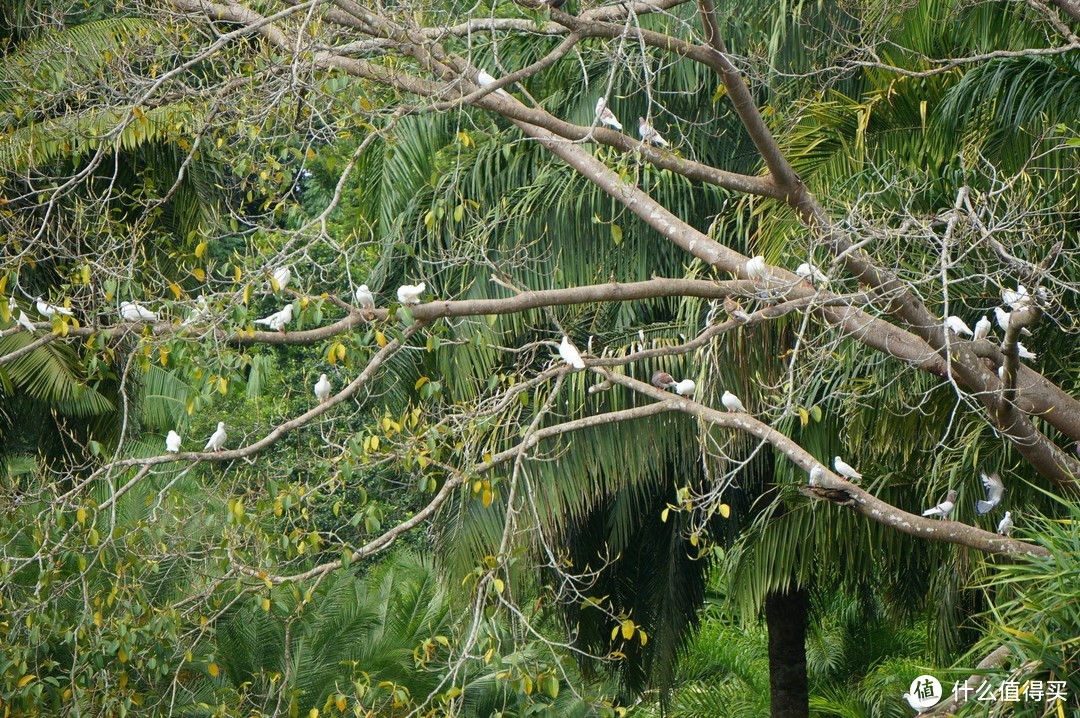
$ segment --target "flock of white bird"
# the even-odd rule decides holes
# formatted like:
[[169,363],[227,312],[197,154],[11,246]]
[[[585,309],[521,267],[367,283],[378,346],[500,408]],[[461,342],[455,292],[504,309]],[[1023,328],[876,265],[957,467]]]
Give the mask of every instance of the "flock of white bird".
[[[1032,297],[1026,288],[1018,284],[1016,290],[1002,290],[1002,301],[1009,309],[994,307],[998,327],[1007,332],[1012,313],[1031,307]],[[978,320],[973,331],[959,316],[951,315],[944,320],[947,330],[958,336],[970,336],[975,341],[987,339],[993,326],[986,314]],[[986,514],[1000,503],[1005,489],[997,473],[981,473],[981,479],[988,497],[976,503],[977,514]],[[697,386],[692,379],[675,380],[667,371],[656,370],[651,377],[651,384],[666,391],[671,390],[681,396],[693,396]],[[120,316],[127,322],[158,322],[158,314],[137,302],[121,301]],[[280,310],[253,322],[283,333],[293,319],[293,305],[289,303]],[[577,347],[564,335],[558,349],[562,361],[576,370],[584,369],[586,365]],[[426,282],[415,285],[402,285],[396,291],[397,300],[404,305],[418,305],[426,288]],[[923,516],[946,519],[955,506],[957,492],[951,489],[941,502],[923,512]],[[768,271],[764,256],[757,255],[746,261],[744,269],[749,280],[760,281],[767,276]],[[828,283],[828,276],[808,262],[797,267],[796,274],[802,279],[815,285]],[[623,126],[600,97],[596,105],[596,120],[619,131]],[[375,296],[366,284],[361,284],[354,292],[355,300],[366,313],[375,309]],[[38,297],[35,302],[38,313],[51,319],[54,315],[74,316],[70,309],[51,304]],[[211,314],[209,306],[203,295],[198,295],[196,309],[182,324],[187,325],[207,320]],[[220,422],[203,449],[216,452],[223,450],[227,437],[224,422]],[[837,455],[833,463],[836,473],[849,481],[858,482],[863,475]],[[639,131],[643,140],[662,146],[669,145],[644,118],[639,118]],[[275,292],[283,289],[292,281],[289,267],[278,267],[271,272],[271,286]],[[314,394],[320,403],[328,402],[334,389],[324,372],[314,387]],[[720,400],[727,411],[747,413],[745,406],[735,394],[725,389]],[[32,322],[11,297],[8,306],[17,323],[29,331],[35,330]],[[182,438],[176,431],[170,430],[166,438],[166,452],[180,452]],[[750,318],[733,299],[727,298],[725,308],[743,322]],[[1006,511],[998,526],[998,533],[1008,537],[1013,526],[1011,512]],[[816,465],[809,471],[809,484],[816,487],[825,476],[823,467]],[[478,82],[486,88],[496,81],[493,77],[480,70]],[[1035,359],[1036,355],[1017,342],[1018,356],[1023,359]],[[1019,333],[1031,336],[1025,327]]]

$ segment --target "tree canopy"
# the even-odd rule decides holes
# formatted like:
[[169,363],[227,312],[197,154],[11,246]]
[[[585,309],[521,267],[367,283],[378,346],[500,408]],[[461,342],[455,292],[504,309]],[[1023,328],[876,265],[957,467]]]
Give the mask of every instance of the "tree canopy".
[[978,689],[1008,682],[1025,687],[1008,709],[1032,717],[1080,709],[1077,534],[1080,457],[1077,316],[1080,293],[1080,6],[1073,0],[714,4],[714,0],[538,1],[358,3],[354,0],[0,2],[6,26],[0,59],[0,548],[0,703],[8,714],[298,715],[911,715],[903,695],[916,675],[934,673],[946,688],[933,713],[983,714]]

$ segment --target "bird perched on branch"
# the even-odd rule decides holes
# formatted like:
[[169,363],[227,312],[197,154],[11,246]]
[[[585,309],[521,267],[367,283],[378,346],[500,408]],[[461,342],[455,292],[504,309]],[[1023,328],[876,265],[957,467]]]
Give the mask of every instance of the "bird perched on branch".
[[937,516],[941,519],[946,519],[948,515],[954,508],[957,495],[956,490],[949,490],[944,500],[932,508],[926,510],[921,514],[925,517]]
[[374,296],[366,284],[361,284],[355,291],[355,298],[360,307],[366,311],[369,311],[375,308]]
[[287,266],[283,266],[273,270],[271,274],[272,283],[272,287],[275,292],[278,292],[284,289],[291,281],[291,269]]
[[293,307],[291,303],[286,305],[283,309],[264,318],[254,320],[254,324],[261,324],[267,326],[273,330],[284,333],[285,327],[293,320]]
[[[1010,324],[1012,313],[1006,311],[999,307],[995,307],[994,311],[997,322],[999,326],[1002,330],[1007,332]],[[1031,332],[1025,327],[1020,328],[1020,334],[1027,336],[1031,336]]]
[[166,437],[166,453],[178,453],[181,446],[181,437],[175,430],[170,430]]
[[122,301],[120,304],[120,311],[122,318],[129,322],[154,322],[158,321],[158,315],[154,312],[137,303]]
[[763,279],[766,274],[766,264],[763,256],[757,255],[747,261],[744,266],[745,271],[749,279],[757,281]]
[[837,456],[834,459],[834,467],[837,473],[850,481],[856,482],[864,477],[853,467],[847,463],[841,458],[841,457]]
[[1011,512],[1006,511],[1004,516],[997,526],[997,534],[1008,537],[1011,533],[1014,524],[1011,516]]
[[743,308],[739,302],[730,296],[725,296],[723,302],[724,308],[728,315],[737,321],[744,323],[750,321],[751,317]]
[[605,97],[601,97],[597,100],[595,112],[597,119],[601,123],[619,131],[623,131],[623,126],[611,110],[606,105]]
[[13,296],[8,299],[8,307],[11,315],[19,325],[28,331],[33,332],[35,328],[32,322],[29,318],[26,313],[21,310]]
[[676,383],[675,388],[676,393],[681,396],[692,396],[696,390],[696,383],[691,379],[685,379]]
[[972,336],[973,333],[969,326],[959,317],[951,314],[945,321],[947,328],[957,335],[963,335]]
[[40,296],[36,298],[36,310],[42,315],[51,318],[54,314],[58,314],[69,317],[73,316],[73,312],[69,309],[46,303]]
[[644,117],[639,117],[639,134],[642,140],[651,144],[668,148],[669,144],[649,122]]
[[988,336],[992,326],[990,320],[985,315],[979,319],[974,328],[973,340],[978,341],[984,339]]
[[1023,359],[1033,360],[1037,358],[1037,355],[1029,350],[1021,343],[1017,342],[1016,344],[1017,348],[1017,354],[1018,358]]
[[210,451],[219,452],[223,449],[227,436],[224,422],[219,422],[216,431],[212,434],[204,448],[204,451]]
[[564,361],[575,369],[585,369],[585,364],[576,346],[570,341],[568,337],[564,335],[559,348],[559,354]]
[[675,387],[678,382],[667,372],[662,370],[657,370],[653,372],[651,379],[651,384],[659,388],[666,390]]
[[[482,69],[479,69],[477,75],[477,84],[484,88],[488,88],[493,86],[497,83],[497,79]],[[495,91],[495,94],[505,97],[510,97],[509,93],[501,88]]]
[[196,308],[189,317],[182,322],[182,325],[189,325],[205,321],[210,317],[210,307],[205,297],[201,293],[196,300]]
[[397,290],[397,297],[399,302],[403,304],[412,305],[420,304],[420,297],[426,289],[426,283],[422,282],[417,285],[402,285]]
[[810,263],[801,263],[796,269],[796,274],[804,280],[816,284],[828,282],[828,277]]
[[1016,311],[1027,308],[1031,305],[1032,299],[1027,290],[1024,286],[1018,283],[1015,291],[1003,289],[1001,293],[1002,302],[1012,310]]
[[722,395],[721,402],[729,412],[741,412],[746,413],[746,409],[738,397],[726,389]]
[[324,372],[314,387],[314,392],[320,404],[326,402],[330,397],[332,390],[332,386]]
[[815,464],[809,472],[809,486],[819,486],[826,475],[825,469],[821,465]]

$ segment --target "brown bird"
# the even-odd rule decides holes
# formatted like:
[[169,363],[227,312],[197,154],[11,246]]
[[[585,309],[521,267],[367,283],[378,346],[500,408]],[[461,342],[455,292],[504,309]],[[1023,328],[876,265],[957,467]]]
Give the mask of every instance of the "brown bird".
[[743,309],[738,301],[727,295],[724,299],[723,304],[725,311],[733,318],[740,322],[745,322],[749,321],[750,317]]
[[668,373],[662,370],[655,370],[650,381],[655,386],[666,390],[675,386],[678,382]]

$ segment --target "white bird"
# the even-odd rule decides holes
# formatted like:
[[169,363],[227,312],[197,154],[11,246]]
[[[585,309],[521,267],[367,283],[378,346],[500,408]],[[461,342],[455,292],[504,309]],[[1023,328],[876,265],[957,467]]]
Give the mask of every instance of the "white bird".
[[982,515],[986,514],[994,508],[1001,502],[1005,488],[999,475],[995,472],[988,474],[981,471],[980,478],[985,489],[987,498],[984,502],[980,500],[976,502],[976,508],[977,514]]
[[675,383],[675,390],[678,395],[685,396],[693,396],[696,389],[696,383],[691,379],[685,379]]
[[821,465],[815,464],[809,473],[809,486],[816,486],[820,485],[822,479],[824,479],[826,475],[825,469]]
[[742,412],[746,413],[746,409],[738,397],[729,391],[725,390],[721,399],[722,403],[728,411],[735,412]]
[[13,319],[21,326],[28,331],[33,332],[35,327],[32,322],[25,313],[18,306],[14,297],[10,297],[8,301],[8,307]]
[[181,444],[181,437],[175,430],[170,430],[168,433],[165,441],[167,453],[175,453],[179,452]]
[[670,144],[660,135],[658,131],[649,124],[645,118],[639,116],[639,134],[642,140],[658,146],[666,147]]
[[997,526],[997,533],[1003,536],[1010,536],[1014,524],[1011,516],[1011,512],[1006,511],[1004,516]]
[[73,316],[73,312],[69,309],[53,305],[46,302],[40,297],[37,297],[36,302],[37,311],[42,315],[50,318],[55,314],[60,314],[66,316]]
[[271,276],[276,287],[275,291],[279,291],[285,288],[289,283],[291,279],[291,270],[286,265],[273,270]]
[[1022,285],[1018,283],[1015,291],[1003,289],[1001,293],[1002,302],[1012,310],[1015,311],[1027,308],[1031,303],[1031,298],[1026,288]]
[[942,519],[946,519],[948,515],[954,507],[957,494],[956,490],[949,490],[945,499],[935,506],[924,511],[922,515],[926,517],[933,516],[937,516]]
[[355,299],[363,310],[371,310],[375,308],[374,296],[366,284],[361,284],[355,291]]
[[796,269],[796,274],[803,279],[812,283],[827,283],[828,277],[810,263],[803,262]]
[[[482,69],[479,69],[477,75],[477,83],[484,88],[488,88],[496,84],[497,79]],[[500,88],[495,93],[505,97],[509,97],[509,93]]]
[[17,315],[16,320],[22,327],[28,331],[33,332],[35,328],[32,321],[29,318],[27,314],[20,309],[17,309],[18,314]]
[[[1011,319],[1011,313],[1005,311],[999,307],[996,306],[994,310],[998,326],[1004,331],[1008,331],[1009,324]],[[1031,332],[1026,328],[1020,328],[1020,334],[1027,336],[1031,336]]]
[[611,127],[622,132],[623,128],[621,123],[610,109],[606,105],[605,97],[600,97],[597,102],[595,111],[598,121],[603,124]]
[[332,391],[332,386],[324,372],[314,387],[314,393],[320,403],[325,403],[329,398]]
[[838,474],[853,482],[857,481],[863,478],[861,474],[853,467],[847,463],[838,456],[834,457],[834,466]]
[[985,315],[979,319],[974,328],[973,340],[978,341],[984,339],[988,336],[992,326],[990,320]]
[[205,321],[210,318],[210,307],[205,297],[201,293],[196,300],[196,309],[182,323],[182,325],[188,325]]
[[749,279],[754,280],[759,280],[764,278],[766,273],[766,264],[763,256],[757,255],[749,259],[745,264],[745,271]]
[[276,331],[284,333],[285,327],[293,320],[293,308],[291,303],[286,305],[283,309],[264,318],[254,320],[254,324],[261,324],[267,326]]
[[415,305],[420,303],[420,296],[426,289],[426,283],[422,282],[417,285],[403,285],[398,288],[397,293],[398,301],[403,304]]
[[924,707],[918,698],[909,693],[905,692],[903,696],[908,703],[910,707],[920,714],[924,711]]
[[951,314],[945,321],[947,328],[957,335],[965,335],[972,336],[973,333],[970,327],[959,317]]
[[204,451],[212,451],[217,452],[221,451],[225,443],[227,436],[224,422],[219,422],[216,431],[212,434],[204,448]]
[[158,321],[158,315],[154,312],[137,303],[122,301],[120,304],[120,312],[123,319],[129,322],[154,322]]
[[1020,359],[1028,359],[1033,360],[1037,358],[1037,355],[1029,350],[1021,343],[1017,341],[1017,354]]
[[585,364],[576,346],[570,341],[568,337],[564,335],[561,343],[559,347],[559,353],[561,358],[569,365],[577,369],[583,369]]

